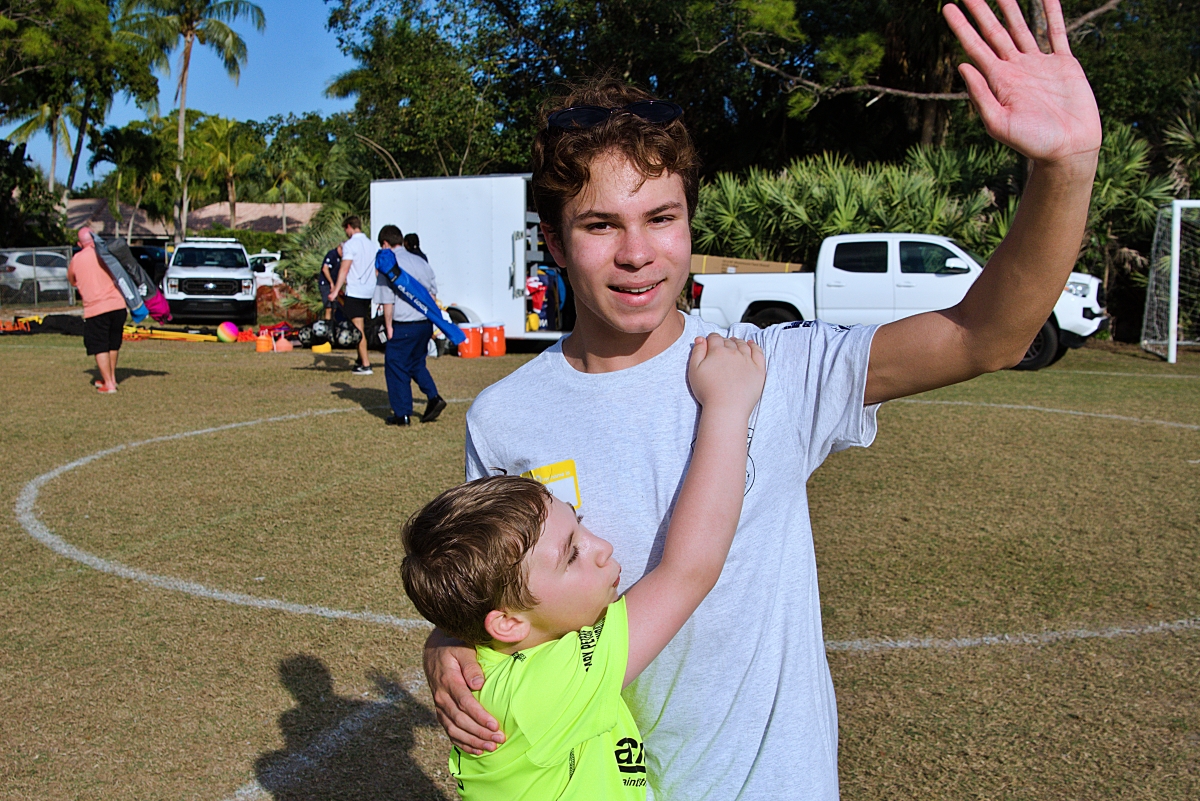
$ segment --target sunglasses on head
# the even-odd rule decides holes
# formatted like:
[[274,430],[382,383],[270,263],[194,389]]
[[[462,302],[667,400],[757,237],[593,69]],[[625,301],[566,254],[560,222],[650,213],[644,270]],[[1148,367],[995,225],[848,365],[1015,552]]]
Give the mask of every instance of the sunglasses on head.
[[683,113],[683,108],[673,102],[658,100],[636,101],[625,106],[608,108],[591,105],[574,106],[551,113],[547,121],[548,127],[566,130],[578,130],[590,128],[603,123],[615,114],[631,114],[651,123],[666,124],[679,118]]

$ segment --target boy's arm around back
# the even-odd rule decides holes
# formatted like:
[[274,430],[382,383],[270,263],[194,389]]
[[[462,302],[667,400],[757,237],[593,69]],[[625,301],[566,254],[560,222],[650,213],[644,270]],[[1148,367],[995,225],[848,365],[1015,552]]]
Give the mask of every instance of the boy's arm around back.
[[674,636],[713,587],[721,574],[740,516],[745,487],[748,418],[761,395],[765,378],[765,358],[757,344],[713,335],[696,341],[689,363],[689,384],[702,407],[695,445],[684,483],[672,514],[661,562],[625,593],[629,625],[629,655],[624,681],[626,686],[642,672]]

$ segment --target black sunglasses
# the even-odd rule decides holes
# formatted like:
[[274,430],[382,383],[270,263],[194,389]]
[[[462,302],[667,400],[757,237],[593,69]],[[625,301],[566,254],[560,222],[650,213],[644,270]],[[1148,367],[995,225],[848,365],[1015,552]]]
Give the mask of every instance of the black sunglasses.
[[607,121],[613,114],[629,113],[654,124],[666,124],[682,116],[684,108],[672,102],[659,100],[636,101],[621,107],[606,108],[592,105],[573,106],[550,114],[547,121],[549,127],[567,130],[578,130],[590,128]]

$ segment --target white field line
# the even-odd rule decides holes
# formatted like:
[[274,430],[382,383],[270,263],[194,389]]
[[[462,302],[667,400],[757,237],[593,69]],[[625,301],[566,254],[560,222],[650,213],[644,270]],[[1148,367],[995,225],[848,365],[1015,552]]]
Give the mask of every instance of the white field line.
[[1118,377],[1146,378],[1157,379],[1174,379],[1193,380],[1200,379],[1200,375],[1151,374],[1147,373],[1114,372],[1102,371],[1070,370],[1049,370],[1040,374],[1045,375],[1057,375],[1064,374],[1087,375]]
[[1175,621],[1120,627],[1111,627],[1093,630],[1083,629],[1074,629],[1036,633],[988,635],[947,639],[925,638],[913,638],[900,640],[882,639],[867,639],[825,642],[826,652],[854,652],[865,653],[882,651],[928,649],[949,650],[996,645],[1043,645],[1085,639],[1107,639],[1200,629],[1200,616]]
[[978,407],[1068,415],[1080,417],[1101,419],[1139,424],[1154,425],[1189,430],[1200,431],[1200,424],[1192,424],[1141,418],[1120,415],[1051,408],[1028,405],[959,401],[922,400],[918,399],[901,399],[893,402],[927,405]]
[[[367,726],[379,716],[395,709],[402,696],[388,695],[383,700],[371,702],[320,734],[313,743],[302,750],[289,755],[286,759],[265,771],[264,775],[240,787],[227,801],[255,801],[272,798],[271,792],[264,788],[260,780],[265,779],[268,785],[285,795],[287,791],[299,785],[306,775],[318,772],[326,762],[344,748]],[[412,696],[426,685],[422,677],[405,683],[402,689]]]
[[[260,419],[152,438],[103,450],[61,466],[39,476],[27,483],[18,496],[15,511],[19,522],[32,537],[61,555],[97,570],[164,589],[239,605],[338,619],[349,619],[404,628],[430,628],[429,622],[369,612],[356,612],[288,602],[217,590],[198,583],[153,574],[103,559],[73,546],[51,532],[35,514],[34,507],[41,487],[69,471],[110,455],[142,446],[264,424],[361,410],[344,408],[319,410]],[[1076,639],[1117,637],[1200,628],[1200,617],[1178,621],[1094,630],[1071,630],[1030,634],[994,635],[944,640],[923,638],[901,640],[873,639],[846,641],[826,641],[826,650],[864,652],[921,648],[947,649],[993,645],[1041,644]],[[1024,405],[904,399],[899,402],[928,405],[970,406],[1053,413],[1196,430],[1200,430],[1198,425]],[[470,399],[451,399],[451,402],[465,402]]]
[[[301,604],[222,590],[191,581],[155,574],[102,558],[74,546],[53,533],[37,516],[34,508],[42,486],[70,471],[105,457],[144,446],[216,433],[268,423],[282,422],[364,410],[357,407],[319,410],[259,419],[151,438],[102,450],[58,467],[31,480],[23,488],[18,496],[14,509],[18,522],[31,537],[60,555],[99,571],[167,590],[243,606],[317,616],[332,619],[345,619],[387,625],[405,629],[430,628],[430,624],[422,619],[408,619],[367,611],[349,611],[314,605]],[[447,399],[451,402],[465,402],[470,399]]]

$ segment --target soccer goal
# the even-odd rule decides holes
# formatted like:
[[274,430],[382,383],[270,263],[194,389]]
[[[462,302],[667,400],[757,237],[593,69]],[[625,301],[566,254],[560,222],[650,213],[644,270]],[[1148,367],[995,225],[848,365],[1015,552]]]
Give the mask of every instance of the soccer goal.
[[1176,363],[1178,346],[1200,346],[1200,200],[1177,200],[1159,210],[1153,243],[1148,278],[1141,344],[1145,350],[1163,357],[1170,363]]

